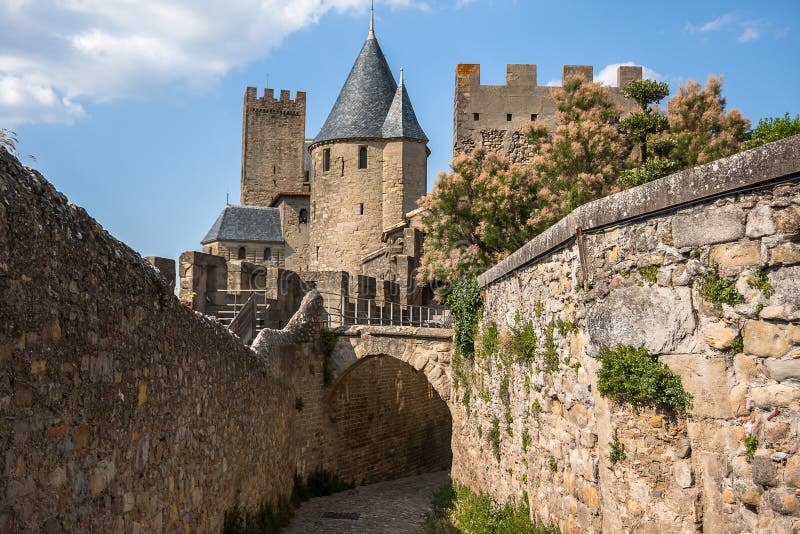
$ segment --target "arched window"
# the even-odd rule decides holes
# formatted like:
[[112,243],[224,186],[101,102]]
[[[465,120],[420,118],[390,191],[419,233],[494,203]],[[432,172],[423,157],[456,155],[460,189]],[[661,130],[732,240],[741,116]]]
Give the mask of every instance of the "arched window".
[[241,246],[243,247],[239,247],[238,252],[238,258],[239,260],[243,260],[246,259],[246,251],[245,247]]
[[271,251],[272,250],[268,247],[264,249],[263,256],[263,260],[267,261],[271,260],[271,255],[272,257]]
[[359,160],[358,169],[367,169],[367,146],[359,146]]
[[308,211],[304,208],[299,210],[299,223],[302,224],[307,224],[308,222]]

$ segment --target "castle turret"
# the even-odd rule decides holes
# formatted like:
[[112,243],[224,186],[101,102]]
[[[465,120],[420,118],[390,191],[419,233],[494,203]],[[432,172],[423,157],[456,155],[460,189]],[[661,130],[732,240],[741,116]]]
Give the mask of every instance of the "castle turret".
[[416,208],[416,200],[425,193],[427,169],[427,139],[416,118],[402,78],[400,85],[396,83],[371,26],[370,32],[325,123],[309,148],[312,160],[311,229],[310,265],[312,269],[360,272],[362,259],[384,246],[381,237],[385,229],[403,221],[404,214]]

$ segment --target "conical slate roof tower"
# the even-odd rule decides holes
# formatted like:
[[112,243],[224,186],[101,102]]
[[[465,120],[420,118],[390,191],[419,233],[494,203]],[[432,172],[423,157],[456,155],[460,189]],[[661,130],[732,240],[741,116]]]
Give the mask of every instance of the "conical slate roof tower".
[[399,86],[393,75],[375,35],[373,14],[369,34],[322,128],[309,147],[312,162],[310,260],[310,268],[318,270],[341,270],[361,274],[363,261],[387,246],[381,241],[385,230],[405,221],[405,214],[415,209],[417,200],[426,193],[428,140],[417,119],[401,74]]

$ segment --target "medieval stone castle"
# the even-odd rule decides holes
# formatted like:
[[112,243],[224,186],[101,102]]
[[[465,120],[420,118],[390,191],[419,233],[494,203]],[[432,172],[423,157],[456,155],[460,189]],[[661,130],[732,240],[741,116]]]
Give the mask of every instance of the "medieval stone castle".
[[[265,89],[260,98],[255,87],[248,87],[244,94],[242,136],[241,206],[227,205],[202,241],[204,256],[193,253],[182,256],[182,290],[204,296],[223,287],[238,290],[246,276],[238,276],[238,283],[231,284],[231,276],[213,276],[214,269],[243,273],[251,266],[274,266],[301,273],[305,281],[331,280],[331,276],[312,273],[339,273],[328,290],[411,304],[427,303],[433,293],[414,284],[422,252],[422,235],[417,202],[426,192],[428,140],[415,114],[401,73],[397,84],[376,37],[372,20],[369,34],[320,132],[312,139],[305,138],[306,92],[297,91],[293,100],[286,89],[276,99],[274,89]],[[555,88],[537,86],[536,65],[509,65],[505,86],[486,86],[480,84],[480,65],[464,64],[456,68],[453,151],[469,153],[476,147],[499,152],[518,162],[529,157],[525,132],[532,122],[541,121],[552,129],[556,124]],[[618,87],[643,75],[641,67],[622,66],[618,71]],[[592,80],[592,66],[563,66],[562,78],[579,75]],[[611,96],[628,111],[636,106],[614,89]],[[213,312],[198,301],[201,310]],[[342,282],[348,278],[352,289]]]

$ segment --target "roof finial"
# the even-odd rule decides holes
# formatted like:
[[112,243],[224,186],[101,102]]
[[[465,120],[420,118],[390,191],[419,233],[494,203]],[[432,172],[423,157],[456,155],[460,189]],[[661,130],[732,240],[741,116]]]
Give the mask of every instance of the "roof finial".
[[400,70],[400,74],[399,85],[403,85],[403,74],[404,70],[401,66]]
[[370,28],[369,32],[368,39],[373,39],[375,38],[374,29],[374,0],[372,0],[371,4],[370,23]]

